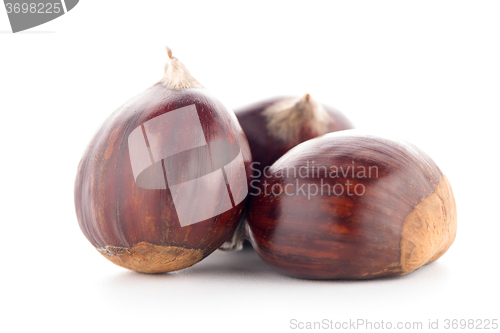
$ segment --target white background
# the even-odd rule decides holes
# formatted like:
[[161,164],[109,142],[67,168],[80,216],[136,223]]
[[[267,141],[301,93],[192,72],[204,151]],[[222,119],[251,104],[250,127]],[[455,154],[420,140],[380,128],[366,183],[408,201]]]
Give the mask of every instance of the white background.
[[[82,0],[71,12],[51,22],[22,33],[12,34],[4,8],[0,7],[1,205],[2,262],[0,280],[2,310],[0,329],[4,332],[148,332],[205,332],[290,332],[290,320],[309,321],[363,319],[374,321],[424,321],[439,319],[442,328],[444,319],[500,319],[498,276],[499,189],[500,37],[500,1],[395,1],[221,2]],[[270,96],[310,93],[313,98],[342,110],[358,127],[374,133],[404,138],[427,152],[446,174],[454,190],[458,211],[458,233],[454,245],[441,259],[405,277],[368,281],[305,281],[280,275],[262,263],[252,250],[242,253],[216,253],[192,268],[177,273],[151,276],[134,273],[113,265],[97,253],[79,230],[74,210],[73,188],[77,164],[88,142],[105,118],[126,100],[154,84],[162,75],[167,43],[197,79],[232,108]]]

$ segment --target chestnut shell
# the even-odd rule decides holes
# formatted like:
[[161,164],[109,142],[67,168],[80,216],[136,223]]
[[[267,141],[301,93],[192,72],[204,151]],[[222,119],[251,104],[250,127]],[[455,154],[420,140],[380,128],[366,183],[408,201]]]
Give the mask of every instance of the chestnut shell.
[[[165,113],[190,105],[195,105],[207,143],[221,139],[238,145],[241,150],[245,168],[247,185],[250,175],[251,155],[247,141],[233,112],[225,108],[222,104],[203,89],[185,89],[179,90],[169,89],[158,83],[125,104],[109,117],[93,138],[79,165],[75,185],[75,203],[79,225],[86,238],[106,257],[118,265],[141,272],[155,273],[175,270],[188,267],[206,257],[220,246],[232,233],[239,222],[246,199],[224,213],[194,224],[181,227],[169,188],[163,189],[146,189],[136,185],[132,168],[127,139],[132,131],[145,122]],[[200,209],[194,202],[192,210]],[[248,189],[239,188],[234,191],[245,191]],[[190,136],[190,132],[186,130],[185,135]]]
[[[413,145],[361,134],[356,131],[341,131],[307,141],[293,148],[269,168],[269,177],[263,176],[259,184],[260,193],[249,202],[247,232],[252,245],[263,260],[278,271],[295,277],[311,279],[367,279],[394,276],[406,274],[431,261],[438,259],[451,245],[456,235],[456,208],[451,186],[436,164],[424,153]],[[366,168],[373,167],[371,177],[364,177],[359,167]],[[333,166],[339,170],[356,170],[354,175],[349,171],[336,178]],[[331,186],[331,193],[325,185],[322,193],[307,197],[326,183]],[[290,170],[302,170],[302,176],[316,174],[312,177],[295,176]],[[333,187],[337,184],[343,185],[344,194],[339,186],[334,194]],[[348,195],[346,185],[347,180],[351,185],[350,191],[352,195]],[[297,190],[303,185],[304,192]],[[357,193],[353,190],[358,184]]]

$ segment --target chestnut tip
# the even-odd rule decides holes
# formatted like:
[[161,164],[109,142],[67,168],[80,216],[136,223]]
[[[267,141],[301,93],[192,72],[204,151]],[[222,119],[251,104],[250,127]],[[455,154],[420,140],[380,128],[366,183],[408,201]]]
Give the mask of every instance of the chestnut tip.
[[[278,139],[293,146],[310,138],[323,135],[329,131],[328,125],[334,122],[333,117],[307,93],[303,96],[298,98],[288,98],[269,105],[262,113],[266,118],[267,131],[273,136]],[[303,132],[311,132],[305,138]]]
[[172,50],[167,46],[165,46],[167,53],[167,54],[170,59],[174,59],[172,52]]
[[236,110],[236,114],[250,144],[253,158],[257,169],[261,174],[266,166],[270,166],[285,153],[296,145],[307,140],[332,132],[354,128],[352,124],[344,115],[334,108],[321,104],[312,97],[310,92],[293,97],[278,97],[262,101]]
[[176,90],[194,88],[204,88],[190,73],[184,65],[177,58],[173,56],[172,51],[168,46],[165,46],[168,55],[167,60],[165,64],[164,71],[165,72],[161,82],[166,88]]

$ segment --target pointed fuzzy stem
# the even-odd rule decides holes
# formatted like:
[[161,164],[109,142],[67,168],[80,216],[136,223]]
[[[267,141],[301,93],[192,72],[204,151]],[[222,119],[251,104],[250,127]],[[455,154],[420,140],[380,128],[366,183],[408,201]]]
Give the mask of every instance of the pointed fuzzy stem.
[[204,88],[189,72],[186,68],[177,58],[173,57],[171,48],[166,47],[168,56],[165,66],[165,72],[164,76],[161,81],[161,82],[166,88],[178,90],[182,89],[197,88]]
[[328,126],[333,120],[321,106],[311,97],[309,93],[300,98],[294,98],[282,100],[271,105],[262,113],[267,119],[267,125],[269,132],[276,137],[286,142],[293,143],[301,142],[300,135],[305,125],[317,136],[328,133]]

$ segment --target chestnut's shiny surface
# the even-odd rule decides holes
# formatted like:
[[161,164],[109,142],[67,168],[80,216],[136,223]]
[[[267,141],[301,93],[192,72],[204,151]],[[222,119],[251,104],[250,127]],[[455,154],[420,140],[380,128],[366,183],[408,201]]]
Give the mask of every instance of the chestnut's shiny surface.
[[406,274],[431,261],[438,259],[452,245],[456,232],[456,209],[452,191],[447,179],[433,161],[424,153],[413,145],[361,134],[356,131],[341,131],[307,141],[290,150],[270,167],[268,177],[262,177],[259,186],[261,193],[251,199],[248,211],[248,234],[253,246],[263,260],[278,271],[296,277],[314,279],[366,279]]

